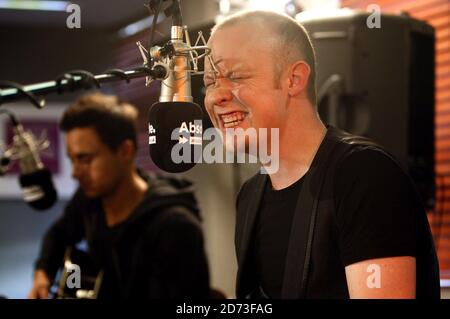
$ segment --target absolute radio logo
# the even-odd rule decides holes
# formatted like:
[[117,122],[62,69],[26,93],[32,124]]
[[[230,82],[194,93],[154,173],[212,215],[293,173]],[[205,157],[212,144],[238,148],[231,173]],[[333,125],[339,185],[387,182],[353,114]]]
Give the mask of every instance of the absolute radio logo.
[[[245,129],[239,128],[227,128],[222,131],[215,128],[209,128],[203,132],[202,120],[197,120],[193,122],[183,122],[180,127],[173,130],[171,134],[171,140],[178,141],[171,149],[171,159],[175,164],[189,163],[193,163],[193,158],[195,163],[260,163],[262,166],[260,172],[263,174],[271,174],[277,172],[279,168],[279,128],[249,128]],[[149,124],[149,144],[156,144],[156,132],[153,126]],[[194,145],[203,147],[192,147]]]

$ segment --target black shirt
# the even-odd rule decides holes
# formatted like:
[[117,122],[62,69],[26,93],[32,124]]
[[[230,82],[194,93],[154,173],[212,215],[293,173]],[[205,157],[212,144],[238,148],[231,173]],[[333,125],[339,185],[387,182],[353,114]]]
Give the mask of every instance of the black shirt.
[[298,195],[301,189],[303,178],[296,182],[283,190],[273,190],[270,180],[266,185],[263,198],[262,207],[256,228],[255,239],[255,248],[254,252],[255,256],[257,277],[264,292],[269,296],[273,298],[279,298],[281,292],[287,248],[287,244],[289,239],[291,224]]
[[[342,267],[364,260],[384,257],[416,255],[416,241],[415,218],[417,211],[423,209],[413,194],[409,179],[390,158],[380,152],[372,150],[363,150],[352,154],[345,158],[337,169],[334,179],[334,199],[336,210],[336,239],[329,245],[334,245],[337,252],[336,273],[342,272]],[[292,220],[303,182],[304,177],[287,188],[277,191],[273,190],[270,181],[267,183],[257,220],[254,236],[254,262],[257,279],[265,294],[272,298],[279,298],[281,294],[286,257]]]

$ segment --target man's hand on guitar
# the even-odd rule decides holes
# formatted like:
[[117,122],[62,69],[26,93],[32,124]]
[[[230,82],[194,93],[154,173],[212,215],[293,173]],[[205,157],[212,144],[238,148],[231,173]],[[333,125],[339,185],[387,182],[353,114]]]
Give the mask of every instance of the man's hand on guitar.
[[49,291],[51,283],[45,271],[41,270],[36,270],[34,277],[33,287],[29,293],[28,298],[31,299],[47,299],[49,295]]

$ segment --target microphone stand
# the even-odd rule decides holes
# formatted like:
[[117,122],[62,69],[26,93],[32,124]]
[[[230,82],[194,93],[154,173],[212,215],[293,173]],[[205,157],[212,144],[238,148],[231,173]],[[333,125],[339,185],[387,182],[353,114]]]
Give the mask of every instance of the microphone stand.
[[109,70],[99,75],[94,75],[88,71],[80,70],[76,70],[67,72],[53,81],[49,81],[22,86],[21,84],[9,81],[0,81],[0,106],[4,103],[14,101],[25,97],[36,107],[41,110],[45,105],[45,101],[39,98],[35,95],[44,95],[56,92],[60,94],[66,91],[72,91],[80,89],[87,89],[95,86],[99,88],[102,83],[116,82],[122,80],[129,82],[131,79],[145,77],[159,80],[165,78],[167,74],[167,70],[163,67],[156,64],[153,68],[145,67],[140,67],[127,71],[116,69]]

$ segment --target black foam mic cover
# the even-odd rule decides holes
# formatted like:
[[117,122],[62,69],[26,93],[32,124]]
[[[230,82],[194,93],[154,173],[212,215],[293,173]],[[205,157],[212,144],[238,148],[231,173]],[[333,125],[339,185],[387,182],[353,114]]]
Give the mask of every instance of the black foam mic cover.
[[44,210],[51,207],[55,203],[57,199],[57,193],[54,187],[52,179],[50,172],[46,169],[40,169],[31,173],[25,174],[20,175],[19,181],[22,189],[24,200],[32,207],[37,210]]
[[152,105],[149,111],[149,121],[148,125],[149,133],[149,150],[150,156],[154,163],[161,169],[167,172],[174,173],[185,172],[193,167],[201,160],[202,152],[202,143],[203,127],[202,125],[203,113],[201,109],[196,103],[188,102],[157,102]]

